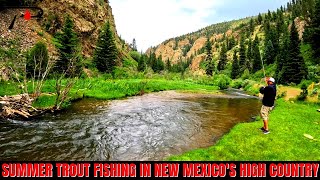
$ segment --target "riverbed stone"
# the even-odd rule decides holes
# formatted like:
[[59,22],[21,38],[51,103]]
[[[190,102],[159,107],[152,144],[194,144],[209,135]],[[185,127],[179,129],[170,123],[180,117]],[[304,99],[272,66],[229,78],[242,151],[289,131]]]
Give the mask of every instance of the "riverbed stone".
[[0,101],[0,110],[2,110],[5,105],[6,107],[7,103],[4,101]]

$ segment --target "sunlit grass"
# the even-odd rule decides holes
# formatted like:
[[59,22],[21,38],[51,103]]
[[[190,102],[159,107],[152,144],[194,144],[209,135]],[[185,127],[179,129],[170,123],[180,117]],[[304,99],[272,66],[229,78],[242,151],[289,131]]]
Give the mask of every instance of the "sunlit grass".
[[[204,85],[190,81],[176,80],[154,79],[129,79],[113,80],[101,78],[94,78],[92,79],[79,79],[70,91],[68,101],[70,101],[85,97],[106,100],[118,99],[127,97],[131,96],[142,95],[146,93],[163,91],[170,90],[186,90],[196,92],[204,92],[217,93],[219,88],[216,86]],[[56,98],[55,93],[55,80],[47,80],[44,86],[42,91],[44,94],[36,101],[32,104],[36,107],[39,108],[53,107]],[[17,88],[18,83],[9,82],[11,83],[2,83],[0,89],[0,96],[20,94],[22,89]],[[33,84],[29,83],[29,93],[32,93],[32,85]],[[45,93],[49,93],[54,94],[49,96]]]

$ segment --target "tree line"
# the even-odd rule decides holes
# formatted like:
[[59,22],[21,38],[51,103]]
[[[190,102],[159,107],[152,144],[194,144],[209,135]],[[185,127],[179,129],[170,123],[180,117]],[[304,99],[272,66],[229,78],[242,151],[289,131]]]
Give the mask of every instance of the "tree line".
[[[292,0],[292,2],[288,2],[287,7],[281,6],[277,11],[269,12],[263,15],[259,14],[257,18],[252,18],[247,25],[242,25],[239,44],[235,43],[234,37],[228,38],[224,36],[220,50],[219,60],[216,68],[212,58],[212,42],[207,40],[206,62],[207,66],[206,69],[207,75],[212,75],[215,70],[221,72],[225,70],[228,61],[226,53],[238,44],[240,48],[235,48],[232,59],[231,74],[232,79],[239,78],[246,70],[252,74],[262,69],[263,64],[266,66],[276,64],[276,78],[278,83],[285,84],[294,83],[299,84],[303,79],[307,79],[308,69],[305,60],[302,56],[300,48],[302,44],[310,44],[312,53],[313,65],[319,64],[320,54],[320,44],[318,40],[320,35],[320,0]],[[301,41],[297,28],[298,23],[297,16],[301,20],[305,20],[307,25]],[[265,38],[260,38],[256,35],[253,40],[252,37],[256,26],[261,26],[264,31]]]

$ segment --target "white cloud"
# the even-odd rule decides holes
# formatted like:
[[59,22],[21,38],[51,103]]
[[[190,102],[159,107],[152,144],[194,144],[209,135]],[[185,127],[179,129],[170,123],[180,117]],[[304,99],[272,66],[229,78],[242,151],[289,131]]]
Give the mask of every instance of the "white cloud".
[[214,14],[214,9],[220,6],[223,1],[219,0],[110,0],[111,5],[115,19],[118,33],[124,40],[131,43],[134,37],[137,42],[138,49],[144,51],[151,46],[155,46],[167,39],[187,33],[192,32],[210,24],[204,20],[208,17]]

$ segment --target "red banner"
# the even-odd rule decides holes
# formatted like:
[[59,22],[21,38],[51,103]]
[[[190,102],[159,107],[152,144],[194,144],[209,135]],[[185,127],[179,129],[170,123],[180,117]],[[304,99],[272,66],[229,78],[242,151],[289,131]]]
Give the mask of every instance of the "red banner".
[[1,162],[1,177],[50,177],[54,178],[71,177],[95,177],[99,178],[106,177],[127,177],[131,178],[142,177],[165,178],[169,178],[186,177],[190,178],[209,177],[232,177],[257,177],[261,178],[280,177],[280,178],[305,177],[315,178],[320,177],[319,168],[319,162]]

